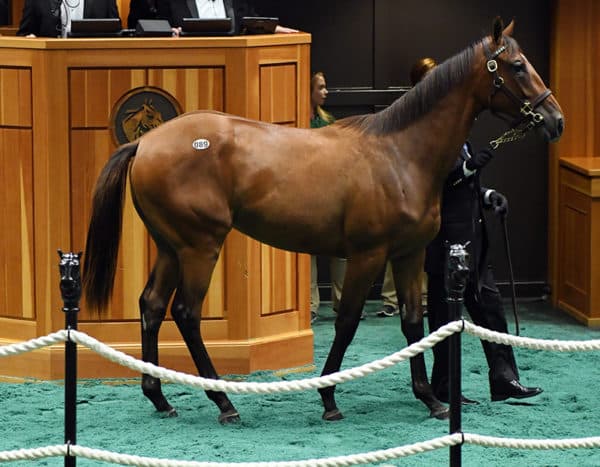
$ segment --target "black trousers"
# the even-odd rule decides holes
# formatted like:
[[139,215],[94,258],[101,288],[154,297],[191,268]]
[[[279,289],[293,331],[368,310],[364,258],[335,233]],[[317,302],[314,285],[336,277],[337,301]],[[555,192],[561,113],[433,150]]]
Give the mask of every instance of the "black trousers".
[[[477,325],[498,332],[507,333],[507,324],[500,294],[495,284],[491,268],[485,268],[480,281],[481,285],[481,292],[477,292],[477,284],[473,276],[468,280],[464,296],[464,304],[473,322]],[[504,345],[481,340],[489,369],[490,388],[493,392],[494,383],[519,379],[518,371],[512,347]],[[428,274],[427,313],[430,331],[434,331],[450,321],[450,309],[446,301],[446,294],[444,286],[444,276],[440,274]],[[448,338],[433,347],[434,361],[431,380],[432,387],[435,395],[447,399],[449,390],[449,349]]]

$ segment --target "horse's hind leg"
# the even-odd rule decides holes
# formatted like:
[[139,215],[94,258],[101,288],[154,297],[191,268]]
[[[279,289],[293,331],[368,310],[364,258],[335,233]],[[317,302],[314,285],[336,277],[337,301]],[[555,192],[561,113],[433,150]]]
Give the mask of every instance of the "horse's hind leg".
[[[151,274],[139,301],[141,320],[142,348],[142,360],[158,365],[158,333],[165,316],[169,299],[175,287],[178,275],[178,266],[176,257],[159,248],[157,258]],[[159,412],[167,412],[169,416],[176,416],[177,412],[167,401],[162,392],[160,379],[147,374],[142,374],[142,389],[144,394],[154,405]]]
[[[335,337],[321,375],[325,375],[339,371],[344,355],[356,332],[364,304],[369,291],[377,275],[385,263],[385,253],[378,251],[371,251],[353,255],[348,261],[339,308],[335,323]],[[335,385],[319,389],[323,404],[325,409],[322,418],[329,421],[338,420],[344,417],[337,407],[334,396]]]
[[[204,247],[188,248],[180,251],[179,257],[182,270],[182,276],[172,306],[172,315],[184,339],[200,375],[206,378],[218,379],[218,375],[209,356],[200,333],[201,310],[203,301],[209,285],[212,272],[218,257],[219,245],[215,248]],[[239,421],[239,414],[227,396],[224,392],[207,390],[206,394],[220,409],[219,422],[224,423]],[[206,242],[209,246],[215,240]]]
[[[402,316],[402,330],[409,345],[419,341],[424,337],[423,318],[423,313],[421,301],[421,290],[423,255],[419,254],[416,258],[411,258],[407,261],[399,260],[392,260],[393,273],[398,297],[405,303],[405,310]],[[450,411],[434,396],[432,388],[429,383],[423,352],[410,359],[410,363],[413,393],[420,400],[430,409],[430,416],[440,419],[447,419]]]

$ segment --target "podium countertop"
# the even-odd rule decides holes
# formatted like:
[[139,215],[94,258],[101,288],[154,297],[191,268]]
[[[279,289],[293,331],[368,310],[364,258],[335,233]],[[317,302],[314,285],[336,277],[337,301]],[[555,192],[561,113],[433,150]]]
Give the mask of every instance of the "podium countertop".
[[237,48],[260,47],[311,43],[311,34],[303,32],[284,34],[246,35],[219,37],[159,37],[153,38],[129,37],[107,38],[29,38],[17,36],[0,36],[0,49],[33,49],[56,50],[97,49],[132,49],[163,48],[167,49],[178,48]]

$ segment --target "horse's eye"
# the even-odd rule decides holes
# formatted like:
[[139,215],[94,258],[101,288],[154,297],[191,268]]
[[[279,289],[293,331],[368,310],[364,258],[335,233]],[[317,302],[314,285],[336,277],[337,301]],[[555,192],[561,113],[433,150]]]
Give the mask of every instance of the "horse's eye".
[[526,66],[524,62],[518,61],[512,62],[512,66],[513,70],[517,76],[522,76],[526,71]]

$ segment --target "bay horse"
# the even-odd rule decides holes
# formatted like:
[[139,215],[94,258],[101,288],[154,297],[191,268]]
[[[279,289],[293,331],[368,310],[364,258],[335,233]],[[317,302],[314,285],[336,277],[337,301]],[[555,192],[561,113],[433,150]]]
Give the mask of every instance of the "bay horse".
[[[318,130],[290,128],[211,111],[190,112],[168,122],[116,150],[100,174],[95,189],[84,260],[84,291],[88,306],[103,311],[111,298],[121,231],[122,207],[127,174],[135,207],[158,248],[156,261],[139,301],[142,327],[142,360],[158,363],[158,332],[173,292],[172,314],[201,377],[218,378],[200,334],[201,308],[223,241],[232,228],[276,248],[312,254],[347,258],[347,268],[339,310],[335,323],[335,336],[322,375],[339,371],[346,349],[353,339],[368,292],[387,260],[391,260],[398,297],[407,305],[401,328],[410,345],[424,336],[419,279],[426,245],[435,237],[440,225],[440,198],[444,181],[451,169],[477,115],[485,109],[514,120],[518,127],[537,128],[550,142],[559,138],[564,128],[560,106],[512,37],[513,23],[505,28],[499,18],[494,21],[492,33],[436,67],[425,79],[382,112],[348,118]],[[432,395],[422,353],[410,361],[413,393],[429,408],[432,417],[446,418],[449,410]],[[158,411],[176,416],[176,412],[163,395],[159,379],[143,374],[142,389]],[[220,423],[237,421],[240,415],[224,392],[206,391],[208,397],[218,406]],[[320,389],[325,421],[343,418],[334,399],[335,386]]]

